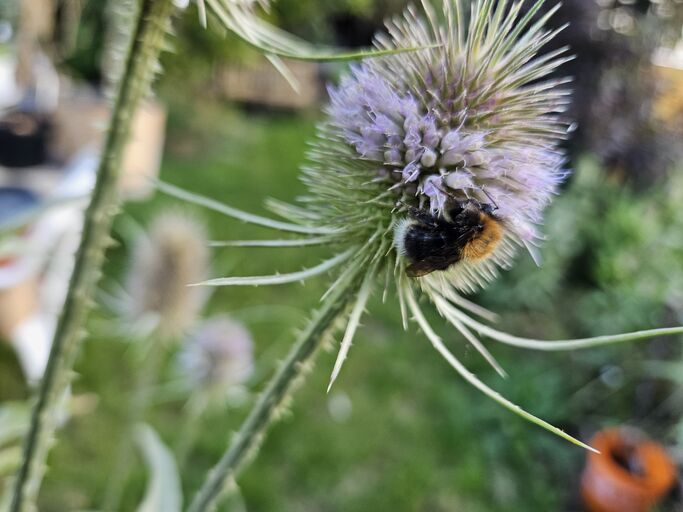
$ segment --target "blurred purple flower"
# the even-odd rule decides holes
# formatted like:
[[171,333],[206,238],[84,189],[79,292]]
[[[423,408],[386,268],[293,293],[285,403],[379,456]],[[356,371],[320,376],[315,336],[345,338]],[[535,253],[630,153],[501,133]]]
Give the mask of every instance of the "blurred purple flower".
[[180,367],[190,380],[203,387],[229,390],[243,384],[253,374],[253,341],[250,333],[242,324],[227,316],[217,316],[201,322],[187,339],[180,354]]

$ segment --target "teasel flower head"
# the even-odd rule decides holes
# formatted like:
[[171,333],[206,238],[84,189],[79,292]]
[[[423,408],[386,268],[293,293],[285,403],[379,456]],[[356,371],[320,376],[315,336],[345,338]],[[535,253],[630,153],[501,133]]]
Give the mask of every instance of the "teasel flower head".
[[147,230],[139,232],[135,239],[126,276],[124,299],[120,301],[123,306],[123,317],[132,327],[151,332],[163,339],[172,340],[182,336],[194,323],[208,296],[207,289],[192,287],[187,285],[206,279],[209,274],[209,255],[207,238],[203,224],[188,214],[179,210],[169,210],[160,213],[152,220]]
[[[207,285],[260,285],[296,282],[334,270],[336,276],[323,301],[345,286],[354,291],[353,301],[330,384],[337,378],[372,292],[378,286],[384,287],[384,297],[396,296],[406,328],[411,316],[435,348],[463,378],[504,407],[574,443],[587,446],[507,400],[478,379],[448,349],[422,312],[419,294],[431,301],[441,315],[504,376],[503,371],[476,334],[525,349],[566,350],[652,336],[652,331],[583,340],[549,342],[515,337],[490,327],[496,316],[463,297],[492,281],[501,268],[508,268],[520,247],[535,257],[544,211],[565,176],[564,156],[558,145],[569,129],[562,114],[568,104],[567,80],[549,80],[548,75],[569,59],[565,49],[539,55],[539,51],[558,33],[543,27],[556,8],[537,18],[543,0],[521,13],[522,2],[472,0],[467,11],[458,0],[445,0],[436,7],[425,1],[387,24],[387,33],[375,37],[378,50],[421,49],[368,59],[354,66],[338,85],[330,88],[330,101],[302,173],[308,192],[296,206],[270,200],[268,207],[287,222],[256,216],[162,183],[162,191],[247,222],[305,236],[301,238],[226,242],[222,245],[284,247],[328,245],[336,254],[317,266],[287,274],[213,279]],[[414,269],[413,264],[423,256],[407,250],[406,238],[410,233],[426,252],[442,252],[464,244],[456,237],[439,246],[443,230],[477,233],[492,219],[495,228],[488,239],[478,239],[479,245],[457,254],[444,268]],[[423,231],[415,231],[413,226],[422,224]]]
[[194,328],[185,341],[179,356],[180,367],[190,380],[200,388],[210,390],[216,389],[222,392],[233,390],[240,387],[251,377],[254,368],[253,361],[253,342],[251,334],[243,324],[227,316],[223,315],[210,318],[203,321]]

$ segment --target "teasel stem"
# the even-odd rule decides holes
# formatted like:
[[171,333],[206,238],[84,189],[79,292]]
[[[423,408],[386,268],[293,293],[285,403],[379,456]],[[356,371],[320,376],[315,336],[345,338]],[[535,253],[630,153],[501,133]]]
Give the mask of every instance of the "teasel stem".
[[191,396],[183,410],[184,414],[183,423],[180,429],[181,433],[175,450],[177,466],[182,470],[184,468],[188,458],[199,436],[202,417],[208,408],[210,401],[206,392],[201,391]]
[[357,297],[361,285],[375,278],[375,273],[370,271],[360,261],[349,264],[356,268],[342,281],[338,281],[330,293],[326,295],[319,310],[315,312],[306,328],[300,335],[280,368],[271,380],[230,444],[228,449],[218,463],[209,471],[202,485],[189,506],[188,512],[204,512],[213,509],[222,493],[235,478],[249,457],[255,453],[267,430],[274,422],[305,373],[311,367],[318,350],[334,332],[338,322],[345,318],[347,312]]
[[141,353],[136,354],[135,377],[135,385],[129,407],[127,423],[124,428],[123,437],[119,440],[104,497],[102,509],[108,511],[120,510],[120,503],[130,472],[130,466],[134,445],[133,440],[136,427],[143,423],[151,400],[151,390],[158,382],[163,365],[165,353],[162,344],[162,340],[155,339],[136,340],[137,343],[150,343],[145,347],[139,346],[139,352],[146,351],[147,358]]
[[83,338],[83,326],[100,271],[109,237],[111,223],[118,204],[117,185],[122,154],[129,135],[131,120],[142,97],[148,92],[174,7],[171,0],[141,0],[128,47],[124,71],[119,84],[90,202],[86,211],[80,245],[76,253],[74,267],[64,305],[57,325],[47,366],[39,390],[24,448],[22,464],[17,475],[10,510],[12,512],[26,512],[34,510],[49,450],[56,428],[61,399],[68,388],[72,375],[72,369]]

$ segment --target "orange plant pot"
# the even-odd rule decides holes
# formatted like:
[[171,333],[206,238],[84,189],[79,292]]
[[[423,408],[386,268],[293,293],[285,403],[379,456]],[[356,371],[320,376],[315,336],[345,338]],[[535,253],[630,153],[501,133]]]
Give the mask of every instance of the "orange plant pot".
[[676,476],[675,466],[662,447],[634,429],[615,429],[603,430],[596,434],[590,444],[602,453],[589,453],[581,484],[581,492],[587,508],[590,512],[648,512],[664,496],[674,483]]

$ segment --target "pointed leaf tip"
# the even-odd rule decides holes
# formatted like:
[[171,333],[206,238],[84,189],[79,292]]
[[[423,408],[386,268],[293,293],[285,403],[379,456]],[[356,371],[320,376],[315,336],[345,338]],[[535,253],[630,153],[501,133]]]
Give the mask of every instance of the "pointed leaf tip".
[[504,397],[498,392],[492,389],[479,379],[462,364],[448,349],[433,329],[420,308],[410,285],[405,285],[404,291],[408,306],[412,313],[415,320],[434,347],[455,370],[466,381],[491,399],[520,417],[574,444],[595,453],[595,449],[575,438],[541,418],[535,416]]

